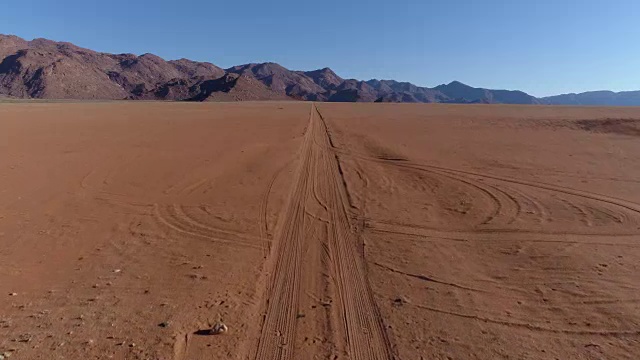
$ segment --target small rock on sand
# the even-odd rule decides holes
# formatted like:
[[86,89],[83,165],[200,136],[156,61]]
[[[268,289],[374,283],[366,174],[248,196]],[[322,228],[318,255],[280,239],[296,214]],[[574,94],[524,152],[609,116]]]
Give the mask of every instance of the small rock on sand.
[[209,332],[212,335],[216,335],[225,333],[228,331],[228,327],[223,323],[219,322],[213,326]]

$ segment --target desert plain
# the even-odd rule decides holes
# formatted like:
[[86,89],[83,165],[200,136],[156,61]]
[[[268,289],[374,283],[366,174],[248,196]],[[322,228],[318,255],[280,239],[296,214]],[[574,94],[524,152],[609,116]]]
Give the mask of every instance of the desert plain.
[[[640,359],[640,108],[417,104],[355,104],[295,102],[179,103],[134,102],[56,103],[0,102],[0,357],[15,359],[355,359]],[[223,322],[228,331],[213,336],[209,329]]]

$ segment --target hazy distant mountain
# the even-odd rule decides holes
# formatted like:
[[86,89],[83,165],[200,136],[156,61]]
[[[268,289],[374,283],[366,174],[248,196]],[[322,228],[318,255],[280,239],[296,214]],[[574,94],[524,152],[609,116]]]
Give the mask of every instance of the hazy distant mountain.
[[538,99],[521,91],[497,90],[491,90],[479,88],[474,88],[457,81],[455,81],[445,85],[440,85],[434,88],[435,90],[439,91],[451,99],[462,99],[469,102],[495,103],[510,104],[537,104],[541,103]]
[[311,71],[293,71],[275,63],[255,63],[235,66],[224,70],[210,63],[193,61],[186,59],[167,61],[152,54],[143,55],[102,53],[78,47],[69,43],[40,39],[29,41],[10,35],[0,35],[0,97],[60,99],[128,99],[198,101],[227,101],[292,99],[318,101],[351,102],[374,102],[473,103],[597,105],[640,105],[640,91],[615,93],[606,91],[562,95],[538,99],[521,91],[495,90],[472,87],[457,81],[431,88],[417,86],[411,83],[375,79],[367,81],[344,79],[328,68]]
[[540,99],[542,103],[553,105],[589,105],[612,106],[640,106],[640,91],[613,92],[611,91],[594,91],[575,94],[575,93],[546,97]]

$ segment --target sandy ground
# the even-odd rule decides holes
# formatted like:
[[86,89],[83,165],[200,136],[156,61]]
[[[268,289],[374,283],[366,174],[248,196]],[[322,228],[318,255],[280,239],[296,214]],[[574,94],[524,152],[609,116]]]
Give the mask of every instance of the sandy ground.
[[[213,104],[115,103],[78,104],[7,103],[0,106],[0,300],[0,353],[19,359],[172,359],[637,359],[640,355],[640,159],[640,109],[465,105],[345,104],[274,102]],[[226,334],[208,335],[207,330],[221,321],[230,328]]]

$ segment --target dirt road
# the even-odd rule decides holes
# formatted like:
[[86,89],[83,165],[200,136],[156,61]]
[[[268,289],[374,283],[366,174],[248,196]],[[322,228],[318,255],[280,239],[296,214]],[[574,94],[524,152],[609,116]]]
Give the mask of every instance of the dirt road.
[[300,160],[292,190],[275,238],[271,255],[268,260],[270,277],[264,318],[254,359],[331,359],[336,358],[363,359],[391,359],[391,346],[367,279],[362,249],[362,241],[350,214],[351,208],[342,169],[325,122],[316,107],[312,105],[308,124],[300,154]]

